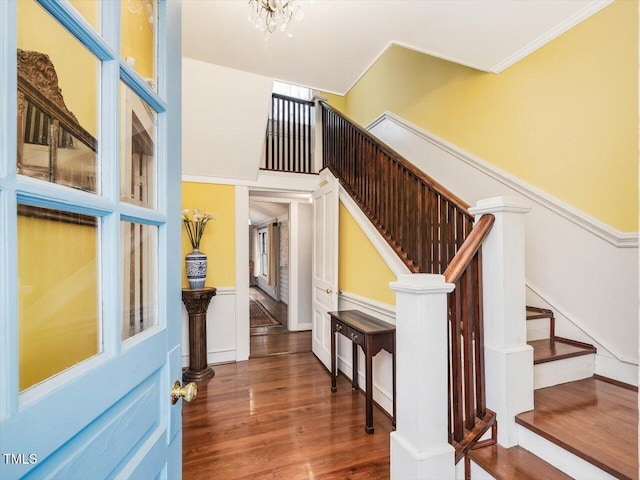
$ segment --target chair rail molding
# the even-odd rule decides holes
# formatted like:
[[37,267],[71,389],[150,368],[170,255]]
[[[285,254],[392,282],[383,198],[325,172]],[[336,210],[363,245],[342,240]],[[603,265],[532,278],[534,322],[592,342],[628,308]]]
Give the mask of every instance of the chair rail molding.
[[389,121],[432,144],[469,165],[521,194],[542,206],[558,214],[589,232],[599,237],[618,248],[638,248],[638,232],[623,232],[603,222],[532,185],[474,155],[411,123],[391,112],[385,111],[365,128],[370,131],[385,121]]

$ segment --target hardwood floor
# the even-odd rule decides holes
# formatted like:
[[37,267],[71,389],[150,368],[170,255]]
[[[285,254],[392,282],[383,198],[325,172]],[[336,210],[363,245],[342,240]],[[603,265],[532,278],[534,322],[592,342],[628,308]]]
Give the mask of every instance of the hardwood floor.
[[303,332],[291,332],[276,334],[256,335],[250,336],[250,359],[268,356],[298,353],[311,352],[312,344],[311,335],[311,331],[305,331]]
[[498,480],[571,480],[572,477],[570,477],[543,460],[517,445],[507,449],[497,444],[489,446],[476,449],[471,451],[469,455],[471,459]]
[[297,332],[290,332],[286,329],[287,319],[287,306],[281,302],[277,302],[257,287],[250,287],[250,295],[261,303],[282,325],[276,326],[250,328],[250,359],[268,356],[296,353],[311,352],[311,331]]
[[517,415],[516,422],[613,475],[617,478],[626,479],[638,479],[638,401],[637,392],[594,378],[586,379],[537,390],[534,395],[535,410]]
[[273,299],[259,288],[251,285],[250,290],[250,296],[259,301],[273,316],[280,324],[286,327],[288,316],[288,306],[282,302]]
[[389,479],[389,436],[392,422],[378,408],[374,415],[375,434],[368,435],[364,432],[365,398],[361,393],[352,391],[345,377],[338,377],[338,393],[330,392],[330,376],[318,360],[310,353],[259,358],[237,363],[215,366],[216,377],[198,384],[198,398],[183,407],[183,479],[280,479],[285,480],[308,479]]

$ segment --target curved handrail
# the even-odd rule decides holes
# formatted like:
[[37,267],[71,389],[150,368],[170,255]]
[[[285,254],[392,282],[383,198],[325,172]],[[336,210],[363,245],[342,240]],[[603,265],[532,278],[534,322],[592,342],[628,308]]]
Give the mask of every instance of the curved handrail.
[[455,283],[458,281],[489,233],[495,221],[494,215],[490,214],[486,214],[481,217],[472,230],[444,272],[445,280],[448,283]]

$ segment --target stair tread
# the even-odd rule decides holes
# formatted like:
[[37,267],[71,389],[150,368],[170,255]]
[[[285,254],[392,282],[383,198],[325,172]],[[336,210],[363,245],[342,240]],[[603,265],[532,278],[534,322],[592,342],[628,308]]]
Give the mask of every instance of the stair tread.
[[638,480],[638,449],[638,407],[637,392],[593,377],[537,390],[534,394],[534,410],[517,415],[515,419],[517,423],[618,478]]
[[528,451],[518,446],[515,446],[507,449],[497,444],[470,451],[469,456],[472,460],[498,480],[569,480],[572,478],[550,464]]
[[595,346],[587,345],[577,345],[566,343],[560,340],[544,339],[540,340],[533,340],[526,343],[534,348],[534,364],[537,364],[579,356],[592,354],[596,352]]
[[553,317],[553,312],[550,310],[530,306],[526,306],[526,319],[529,320],[549,318]]

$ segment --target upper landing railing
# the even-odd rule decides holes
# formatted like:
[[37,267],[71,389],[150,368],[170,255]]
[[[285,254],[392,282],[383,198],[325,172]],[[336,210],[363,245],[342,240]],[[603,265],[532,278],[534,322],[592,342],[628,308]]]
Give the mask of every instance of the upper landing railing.
[[313,101],[303,100],[273,93],[272,97],[269,117],[266,134],[265,163],[262,167],[267,170],[301,173],[313,173],[312,149],[313,126],[315,111],[315,105]]

